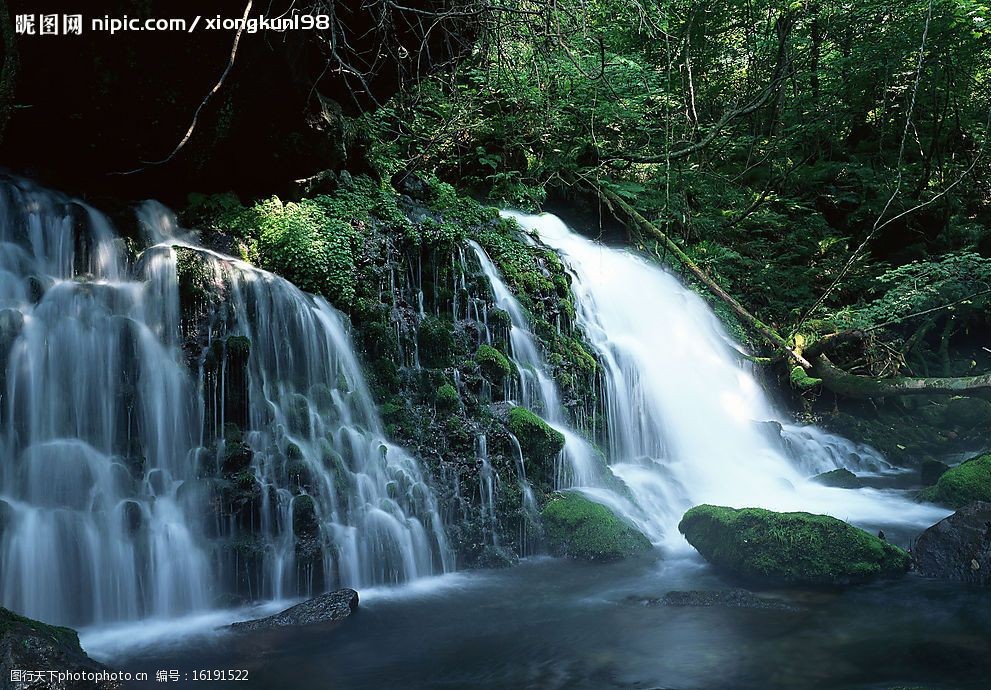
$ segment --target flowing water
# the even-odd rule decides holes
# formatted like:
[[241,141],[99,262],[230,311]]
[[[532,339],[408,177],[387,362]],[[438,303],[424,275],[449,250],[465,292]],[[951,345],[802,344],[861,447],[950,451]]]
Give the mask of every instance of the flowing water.
[[[453,568],[433,494],[414,458],[386,441],[341,317],[325,301],[307,296],[286,281],[235,259],[200,248],[179,232],[171,215],[158,204],[147,204],[139,214],[149,246],[134,257],[103,215],[80,203],[23,183],[5,183],[0,201],[0,410],[1,497],[4,513],[0,602],[18,612],[54,623],[83,624],[175,615],[208,608],[230,593],[254,599],[302,595],[338,585],[364,586],[404,581]],[[183,304],[182,281],[198,285],[197,305]],[[242,458],[242,467],[216,481],[231,458]],[[215,500],[227,505],[219,519],[211,506]]]
[[[842,467],[858,472],[884,473],[892,470],[877,452],[811,426],[792,426],[774,409],[709,306],[671,274],[628,251],[605,246],[574,232],[553,214],[535,215],[507,213],[558,253],[572,271],[578,323],[601,361],[609,470],[626,485],[626,492],[616,492],[590,472],[575,472],[573,485],[636,523],[650,538],[671,548],[688,548],[675,527],[686,508],[702,503],[825,513],[856,522],[880,523],[905,535],[933,523],[947,513],[909,500],[898,492],[872,489],[852,492],[807,481],[815,474]],[[490,266],[486,270],[498,296],[505,288]],[[539,389],[553,388],[553,381],[544,376]],[[513,315],[510,295],[499,299]],[[512,342],[518,358],[517,339]]]
[[[0,189],[0,483],[0,603],[47,622],[83,625],[83,646],[119,670],[251,668],[253,687],[822,688],[879,688],[890,682],[947,682],[946,687],[977,688],[991,669],[991,612],[980,594],[915,577],[839,592],[766,593],[789,609],[682,609],[641,605],[671,589],[722,589],[730,586],[707,568],[675,531],[683,509],[701,502],[827,512],[905,543],[946,512],[907,500],[903,482],[878,453],[811,426],[792,426],[773,408],[709,307],[668,273],[627,251],[605,247],[573,232],[553,216],[514,216],[541,241],[556,250],[572,271],[578,321],[599,359],[604,433],[594,438],[570,418],[525,313],[481,247],[469,244],[492,290],[492,301],[510,315],[510,351],[521,376],[503,395],[533,409],[566,437],[554,478],[557,489],[581,491],[638,525],[661,548],[645,560],[591,566],[535,557],[509,570],[427,577],[455,569],[436,499],[417,460],[387,441],[350,343],[345,320],[326,302],[242,261],[202,248],[162,206],[149,202],[139,211],[141,238],[123,237],[103,215],[84,204],[19,182],[5,182]],[[262,645],[214,631],[214,627],[338,585],[360,587],[363,605],[352,621],[335,631],[291,631]],[[478,437],[479,488],[493,545],[498,545],[494,509],[501,482],[488,461],[487,439]],[[808,482],[809,476],[839,466],[875,476],[877,488],[833,489]],[[535,521],[536,505],[521,452],[517,476],[525,513]],[[259,609],[210,610],[235,600],[271,600]]]

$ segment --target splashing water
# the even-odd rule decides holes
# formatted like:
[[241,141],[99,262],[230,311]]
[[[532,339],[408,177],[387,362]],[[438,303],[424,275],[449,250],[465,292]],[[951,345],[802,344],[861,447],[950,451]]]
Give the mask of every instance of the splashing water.
[[[655,541],[674,547],[685,545],[675,527],[686,508],[702,503],[825,513],[856,522],[899,522],[925,526],[945,515],[945,511],[913,503],[894,493],[870,489],[852,491],[822,486],[808,481],[809,476],[841,466],[860,471],[882,471],[890,468],[877,452],[813,427],[800,427],[782,422],[750,372],[740,362],[737,349],[705,302],[668,273],[629,252],[604,246],[572,232],[560,219],[548,213],[537,216],[506,212],[561,255],[572,271],[578,322],[601,361],[609,468],[628,490],[617,492],[605,484],[575,482],[592,498],[603,502],[642,528]],[[770,419],[777,439],[767,432]]]
[[[21,182],[0,187],[0,507],[3,511],[0,586],[2,604],[28,616],[73,625],[181,615],[206,609],[228,593],[251,599],[307,595],[333,586],[395,583],[454,569],[433,493],[415,459],[386,440],[340,315],[323,300],[305,294],[283,279],[232,258],[200,248],[178,230],[173,216],[159,204],[146,204],[139,214],[145,237],[152,243],[133,263],[108,220],[84,204]],[[245,460],[236,473],[221,473],[234,450]]]

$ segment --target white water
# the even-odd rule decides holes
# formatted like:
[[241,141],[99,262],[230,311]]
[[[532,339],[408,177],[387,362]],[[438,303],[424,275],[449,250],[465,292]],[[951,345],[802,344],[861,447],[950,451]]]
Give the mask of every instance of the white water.
[[[107,218],[80,203],[21,182],[0,186],[0,502],[3,514],[0,542],[0,604],[46,622],[79,625],[151,618],[162,619],[204,611],[226,593],[250,599],[295,597],[341,585],[358,586],[403,582],[454,568],[435,499],[415,459],[386,440],[341,318],[325,301],[308,296],[283,279],[232,258],[197,247],[177,229],[173,216],[158,204],[146,205],[139,216],[150,245],[133,264]],[[213,298],[182,306],[177,263],[178,251],[190,252]],[[251,456],[243,473],[216,480],[227,443],[225,425],[234,422],[241,428]],[[292,510],[302,493],[311,495],[318,529],[304,539],[294,533]],[[250,338],[250,354],[237,372],[226,348],[232,334]],[[251,487],[241,499],[229,489],[234,484]]]
[[783,426],[782,442],[773,440],[759,422],[780,419],[716,317],[703,300],[668,273],[629,252],[603,246],[577,234],[555,216],[507,213],[557,251],[572,270],[578,322],[601,360],[610,470],[628,487],[629,497],[597,482],[575,482],[588,496],[607,504],[640,526],[653,540],[674,548],[685,545],[675,527],[686,508],[702,503],[824,513],[855,522],[928,525],[946,515],[945,511],[911,502],[892,492],[871,489],[847,490],[827,487],[808,481],[811,475],[843,466],[855,471],[882,471],[888,464],[874,451],[813,427]]

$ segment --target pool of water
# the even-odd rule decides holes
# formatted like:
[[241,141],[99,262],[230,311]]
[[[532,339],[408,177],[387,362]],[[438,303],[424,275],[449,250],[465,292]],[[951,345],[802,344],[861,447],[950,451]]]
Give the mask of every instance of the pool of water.
[[[670,556],[606,565],[583,564],[546,558],[530,559],[511,569],[458,574],[430,579],[398,590],[378,589],[362,591],[359,612],[336,628],[322,631],[299,629],[249,638],[217,632],[215,626],[248,612],[203,617],[156,633],[145,624],[132,635],[125,630],[84,632],[83,642],[90,653],[120,670],[153,672],[173,668],[190,675],[194,669],[248,669],[249,680],[234,687],[368,690],[386,688],[549,688],[796,689],[825,690],[912,687],[968,689],[988,688],[991,677],[991,592],[912,576],[836,591],[765,591],[758,594],[794,609],[645,606],[641,601],[675,590],[726,589],[735,585],[719,577],[695,555]],[[203,687],[203,683],[179,682],[168,687]]]

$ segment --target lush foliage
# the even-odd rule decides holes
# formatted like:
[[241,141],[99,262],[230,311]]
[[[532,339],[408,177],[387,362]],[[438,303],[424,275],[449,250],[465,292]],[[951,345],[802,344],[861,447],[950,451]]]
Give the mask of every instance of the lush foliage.
[[[984,367],[991,362],[959,332],[989,324],[987,299],[965,300],[979,291],[991,250],[987,141],[991,52],[988,6],[974,0],[822,1],[701,4],[684,0],[665,4],[565,0],[551,5],[513,0],[494,9],[482,1],[477,7],[482,36],[470,58],[401,94],[368,121],[379,141],[374,158],[388,171],[424,170],[508,205],[531,208],[560,198],[597,203],[596,190],[606,188],[633,204],[679,244],[692,259],[764,321],[785,333],[886,326],[868,346],[890,344],[905,356],[863,363],[872,374],[913,373],[949,347],[949,338]],[[645,251],[669,258],[655,243],[632,232],[630,239]],[[745,335],[724,309],[721,314],[737,336]],[[590,217],[611,211],[602,204]],[[926,288],[911,297],[920,280]]]

